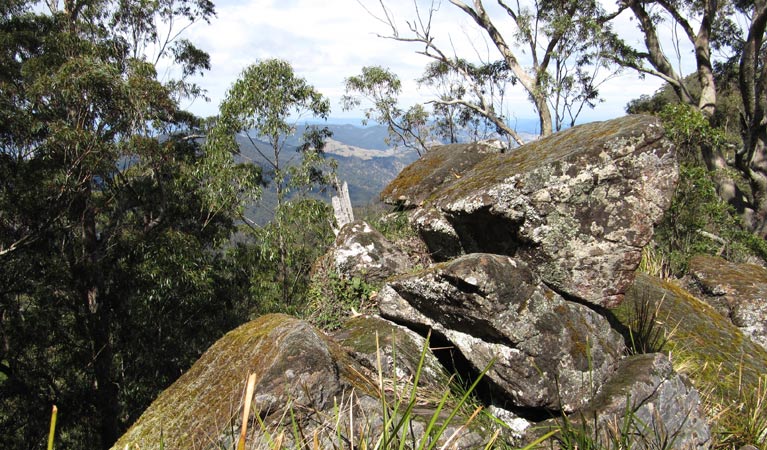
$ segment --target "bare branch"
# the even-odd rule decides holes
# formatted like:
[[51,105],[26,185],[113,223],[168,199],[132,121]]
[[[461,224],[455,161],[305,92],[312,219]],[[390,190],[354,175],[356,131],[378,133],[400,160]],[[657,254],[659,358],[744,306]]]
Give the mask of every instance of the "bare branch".
[[8,246],[4,248],[0,244],[0,257],[7,255],[17,250],[24,245],[34,242],[36,239],[32,237],[32,234],[28,234],[12,243]]
[[662,6],[672,17],[677,24],[681,26],[691,43],[694,43],[696,39],[696,34],[693,29],[688,20],[683,16],[675,5],[666,0],[655,0],[658,4]]
[[505,133],[512,137],[513,140],[519,145],[525,144],[525,142],[518,133],[504,122],[498,118],[495,114],[488,111],[473,103],[460,99],[456,99],[452,100],[434,100],[427,103],[434,103],[444,105],[460,105],[475,111],[487,117],[491,122]]

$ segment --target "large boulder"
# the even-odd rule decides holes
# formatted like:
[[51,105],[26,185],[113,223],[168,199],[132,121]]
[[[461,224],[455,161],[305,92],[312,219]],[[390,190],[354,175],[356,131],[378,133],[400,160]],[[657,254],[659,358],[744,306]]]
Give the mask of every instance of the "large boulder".
[[689,377],[690,381],[698,391],[706,394],[715,405],[723,405],[721,409],[716,412],[721,423],[739,423],[743,418],[758,411],[755,401],[760,392],[764,392],[764,375],[767,371],[767,351],[748,337],[726,317],[722,315],[708,303],[697,298],[674,282],[663,280],[640,273],[627,293],[624,303],[612,312],[616,314],[617,326],[631,326],[640,333],[639,339],[647,339],[648,331],[652,340],[661,344],[664,352],[671,355],[678,370]]
[[[435,257],[446,260],[463,253],[480,252],[505,254],[526,262],[541,279],[558,292],[603,307],[615,307],[632,281],[641,256],[641,249],[651,238],[654,226],[670,203],[678,173],[673,145],[664,136],[663,128],[657,119],[647,116],[629,116],[616,120],[579,126],[520,147],[508,153],[480,155],[472,167],[450,176],[451,169],[438,158],[418,160],[387,187],[385,199],[418,206],[412,218]],[[450,149],[440,148],[433,150],[440,156]],[[426,184],[412,181],[418,177],[430,180]]]
[[[400,411],[404,410],[412,388],[412,376],[418,367],[412,365],[412,358],[419,358],[422,340],[392,324],[374,318],[358,319],[337,334],[341,345],[304,321],[280,314],[271,314],[247,323],[228,333],[207,350],[192,367],[158,397],[127,432],[114,444],[113,449],[135,448],[206,449],[235,448],[241,428],[247,377],[252,373],[257,377],[248,421],[250,425],[246,441],[246,449],[297,448],[333,448],[350,445],[356,448],[362,440],[375,442],[382,434],[385,426],[393,434],[394,424],[384,422],[381,386],[389,408],[399,403]],[[449,439],[461,449],[483,448],[494,430],[480,425],[462,426],[468,421],[467,414],[459,413],[437,440],[443,446]],[[425,437],[432,415],[438,414],[437,426],[449,420],[446,414],[439,415],[436,400],[423,402],[420,396],[418,407],[407,417],[396,417],[404,422],[398,433],[407,433],[407,439],[418,442]],[[425,398],[438,399],[448,387],[446,378],[428,351],[418,389],[431,393]],[[382,352],[398,362],[383,368],[383,378],[379,377],[377,368],[370,366],[371,338],[375,349],[375,330],[380,331],[379,344]],[[372,333],[370,339],[363,339],[359,334],[366,326]],[[392,370],[397,364],[403,364],[403,370]],[[279,439],[283,446],[274,444]]]
[[337,360],[343,353],[309,324],[284,315],[267,315],[241,326],[230,332],[208,349],[194,365],[156,399],[137,421],[118,441],[112,448],[156,448],[163,441],[165,448],[231,448],[242,420],[242,402],[248,375],[255,372],[257,380],[251,414],[259,414],[265,421],[278,420],[286,413],[287,405],[293,405],[294,409],[327,410],[340,398],[345,384],[341,377],[342,368]]
[[436,266],[414,275],[399,277],[388,283],[379,295],[379,307],[383,316],[416,328],[431,328],[448,339],[479,372],[495,360],[487,376],[516,407],[572,411],[587,403],[600,384],[611,375],[624,349],[622,337],[611,329],[606,319],[585,306],[567,301],[539,281],[527,264],[507,256],[488,254],[470,254]]
[[753,264],[739,264],[730,262],[718,257],[701,255],[692,258],[689,264],[689,273],[692,279],[694,289],[700,293],[702,299],[719,308],[732,322],[757,343],[767,350],[767,269],[761,266]]

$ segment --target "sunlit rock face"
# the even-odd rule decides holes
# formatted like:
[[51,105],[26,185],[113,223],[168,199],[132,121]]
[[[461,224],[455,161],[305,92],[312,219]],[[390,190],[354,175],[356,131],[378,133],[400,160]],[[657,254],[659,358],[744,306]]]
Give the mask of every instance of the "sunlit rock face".
[[391,276],[409,270],[411,264],[408,256],[390,242],[379,232],[363,221],[355,221],[346,225],[340,230],[335,242],[325,257],[325,265],[341,276],[348,278],[357,277],[372,282],[382,281]]
[[599,386],[612,374],[624,350],[623,338],[612,329],[606,319],[585,306],[566,300],[543,284],[525,263],[504,255],[469,254],[435,266],[423,272],[393,280],[380,294],[380,307],[382,316],[420,328],[428,327],[443,335],[480,371],[493,362],[487,376],[515,406],[571,412],[586,404]]
[[[669,204],[679,174],[674,150],[657,119],[647,116],[629,116],[616,120],[579,126],[504,153],[482,153],[452,171],[440,163],[451,160],[442,154],[448,152],[466,153],[473,147],[465,146],[461,152],[450,146],[436,148],[405,171],[386,188],[384,200],[416,208],[412,219],[436,259],[447,260],[463,253],[482,252],[509,255],[528,263],[533,271],[555,291],[603,307],[613,307],[619,304],[639,262],[642,248],[652,237],[653,228]],[[418,184],[417,177],[429,181]]]
[[[246,449],[275,448],[268,439],[283,435],[285,447],[337,448],[341,446],[360,447],[384,435],[384,405],[410,396],[394,388],[416,384],[419,392],[412,402],[412,420],[404,428],[415,443],[428,438],[427,425],[435,413],[438,421],[450,419],[435,402],[449,386],[451,370],[474,380],[485,370],[476,400],[492,411],[498,411],[511,427],[503,431],[515,447],[527,445],[550,430],[552,422],[567,417],[582,430],[594,426],[598,443],[606,431],[633,427],[634,448],[654,448],[658,436],[674,436],[674,448],[706,448],[711,438],[697,393],[661,353],[628,356],[621,312],[639,300],[654,300],[658,306],[682,305],[670,291],[635,273],[642,250],[671,200],[678,175],[674,150],[654,117],[631,116],[607,122],[580,126],[510,151],[479,143],[436,147],[401,173],[384,191],[381,197],[406,209],[417,233],[391,243],[364,221],[345,225],[331,249],[313,266],[315,288],[331,280],[360,278],[383,287],[368,298],[381,316],[360,315],[356,310],[322,312],[351,318],[330,334],[287,315],[267,315],[231,331],[211,347],[194,366],[158,398],[114,448],[155,448],[160,441],[168,448],[233,448],[242,422],[245,381],[250,372],[257,376],[249,422],[263,424],[248,431]],[[723,355],[731,358],[762,348],[750,342],[719,339],[727,327],[741,334],[726,318],[693,320],[693,311],[679,309],[677,334],[702,329]],[[461,448],[487,448],[494,430],[478,421],[465,427],[466,416],[450,422],[436,445]],[[344,305],[339,294],[331,288],[320,290],[330,305]],[[701,271],[695,275],[703,287],[715,276]],[[705,289],[726,294],[733,290],[716,283]]]

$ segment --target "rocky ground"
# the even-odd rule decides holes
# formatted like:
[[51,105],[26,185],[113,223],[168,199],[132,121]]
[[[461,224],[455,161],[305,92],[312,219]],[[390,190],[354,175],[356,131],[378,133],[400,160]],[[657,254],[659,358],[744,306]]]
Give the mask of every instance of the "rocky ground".
[[[559,429],[558,442],[563,443],[563,422],[606,446],[621,432],[630,434],[632,448],[708,448],[711,443],[710,421],[701,405],[701,394],[687,377],[676,372],[668,353],[638,353],[633,333],[640,305],[663,316],[664,339],[673,331],[691,360],[712,361],[699,370],[729,367],[753,382],[767,367],[764,297],[767,275],[762,267],[734,267],[721,260],[702,258],[691,263],[689,289],[714,307],[678,286],[636,273],[642,250],[670,202],[678,175],[674,150],[655,118],[632,116],[607,122],[580,126],[505,153],[496,148],[474,144],[437,147],[401,173],[383,192],[383,199],[406,210],[422,244],[391,242],[363,221],[348,224],[316,269],[380,285],[373,314],[357,314],[331,335],[322,332],[305,322],[284,315],[268,315],[230,332],[208,350],[194,366],[158,398],[113,448],[152,448],[162,441],[166,448],[232,448],[242,425],[242,400],[248,373],[257,374],[247,448],[278,448],[304,442],[311,448],[360,448],[397,433],[407,449],[426,439],[446,448],[486,448],[487,444],[522,446]],[[463,404],[448,378],[455,371],[466,381],[481,377],[471,406]],[[509,424],[503,427],[483,413],[473,415],[478,405]],[[653,349],[651,330],[645,349]],[[439,401],[447,388],[446,407]]]

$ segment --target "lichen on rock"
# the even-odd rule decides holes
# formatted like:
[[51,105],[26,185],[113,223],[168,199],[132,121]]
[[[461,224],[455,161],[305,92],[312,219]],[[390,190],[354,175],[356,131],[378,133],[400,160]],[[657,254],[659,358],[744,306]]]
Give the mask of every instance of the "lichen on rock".
[[340,230],[335,242],[323,258],[328,261],[333,271],[346,278],[358,277],[369,282],[379,282],[393,275],[408,271],[411,265],[409,257],[390,242],[379,232],[363,221],[355,221],[346,225]]
[[724,314],[747,335],[767,350],[767,269],[757,265],[731,263],[719,257],[700,255],[691,259],[689,264],[690,284],[692,288],[700,294],[701,298],[715,306],[719,306]]
[[[416,224],[436,257],[446,260],[461,253],[482,252],[504,254],[526,261],[545,282],[559,292],[602,307],[613,307],[619,304],[640,260],[642,247],[651,239],[653,227],[670,203],[678,172],[673,146],[666,138],[658,120],[648,116],[629,116],[606,122],[582,125],[520,147],[508,153],[485,155],[460,177],[442,178],[428,189],[428,195],[397,178],[392,183],[404,195],[419,199],[408,203],[420,207],[413,214]],[[414,162],[412,171],[444,174],[450,168],[437,166],[443,159]],[[419,166],[428,165],[435,166],[428,170]]]
[[525,263],[503,255],[483,254],[469,254],[418,273],[393,279],[380,294],[380,309],[383,316],[419,327],[429,327],[442,334],[480,371],[495,360],[486,376],[518,407],[572,411],[585,404],[594,392],[594,387],[609,377],[623,352],[623,341],[619,334],[612,330],[605,319],[585,306],[567,301],[543,284]]

